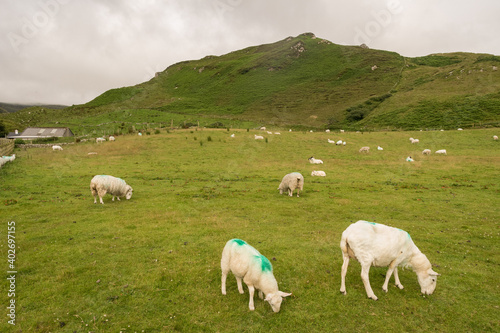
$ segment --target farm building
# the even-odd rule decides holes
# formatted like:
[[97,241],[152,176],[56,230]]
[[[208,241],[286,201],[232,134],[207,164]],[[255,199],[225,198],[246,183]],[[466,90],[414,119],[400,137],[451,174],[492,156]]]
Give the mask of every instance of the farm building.
[[74,136],[73,132],[67,127],[30,127],[25,129],[22,133],[18,133],[18,131],[12,132],[7,135],[7,139],[19,139],[30,140],[42,138],[55,137],[70,137]]

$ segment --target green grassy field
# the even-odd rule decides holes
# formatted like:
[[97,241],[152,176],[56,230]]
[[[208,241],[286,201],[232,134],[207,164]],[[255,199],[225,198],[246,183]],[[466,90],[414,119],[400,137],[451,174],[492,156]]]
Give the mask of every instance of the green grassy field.
[[[281,135],[264,135],[268,141],[255,141],[252,136],[258,131],[234,130],[181,130],[141,136],[118,136],[117,141],[98,144],[89,142],[64,146],[64,152],[45,149],[15,150],[17,160],[0,168],[1,228],[0,250],[4,275],[0,303],[3,309],[0,331],[7,332],[332,332],[428,331],[439,332],[494,332],[499,330],[499,190],[500,142],[491,139],[498,129],[434,132],[314,133],[281,131]],[[347,276],[347,296],[339,293],[342,258],[339,244],[342,231],[351,223],[361,219],[386,224],[408,231],[416,244],[427,256],[440,276],[435,293],[425,297],[421,295],[416,276],[411,270],[400,270],[400,279],[405,288],[400,291],[391,281],[387,295],[381,290],[386,268],[371,268],[370,280],[378,301],[367,299],[357,262],[352,260]],[[280,290],[294,294],[283,301],[280,313],[273,313],[270,305],[255,297],[255,311],[248,310],[248,292],[239,295],[233,275],[228,276],[226,297],[220,291],[220,257],[225,241],[235,237],[243,239],[255,247],[271,261]],[[110,174],[125,179],[134,189],[133,199],[112,202],[110,196],[105,196],[104,205],[94,204],[89,188],[90,179],[97,174]],[[8,258],[7,223],[15,220],[16,326],[9,325],[6,308],[12,298],[7,295],[9,271]],[[306,179],[301,198],[280,196],[277,188],[283,176],[292,171],[301,172]],[[420,154],[424,148],[448,150],[448,156]],[[324,161],[320,166],[310,165],[307,160],[311,155]],[[328,144],[327,139],[346,140],[346,147]],[[311,170],[325,170],[327,177],[310,177]],[[371,146],[370,154],[358,153],[361,146]],[[412,146],[408,137],[418,138],[421,143]],[[405,162],[406,156],[413,156],[415,163]],[[385,149],[377,152],[377,144]]]

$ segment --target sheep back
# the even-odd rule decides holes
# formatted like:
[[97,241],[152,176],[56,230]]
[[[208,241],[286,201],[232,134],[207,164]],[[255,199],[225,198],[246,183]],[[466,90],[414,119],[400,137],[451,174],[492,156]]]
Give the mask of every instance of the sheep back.
[[127,192],[132,191],[132,187],[128,185],[123,179],[115,177],[108,175],[95,175],[91,181],[91,189],[93,188],[97,190],[105,190],[105,192],[118,197],[122,197],[127,195]]
[[280,190],[280,194],[283,194],[283,192],[289,191],[289,195],[291,196],[291,194],[295,189],[299,189],[301,192],[303,189],[304,182],[304,178],[300,173],[296,172],[294,172],[284,176],[278,188]]

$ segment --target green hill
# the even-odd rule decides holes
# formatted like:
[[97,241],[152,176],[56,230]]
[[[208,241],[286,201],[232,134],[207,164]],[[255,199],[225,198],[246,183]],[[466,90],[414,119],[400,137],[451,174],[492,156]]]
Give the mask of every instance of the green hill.
[[226,125],[234,121],[283,126],[300,126],[316,128],[405,129],[470,127],[480,125],[498,126],[500,122],[500,71],[496,70],[500,62],[500,56],[464,53],[443,54],[414,58],[406,58],[396,53],[353,46],[337,45],[308,33],[289,38],[274,43],[250,47],[220,56],[208,56],[199,60],[185,61],[172,65],[149,81],[133,86],[109,90],[88,103],[59,110],[33,109],[11,115],[12,121],[26,125],[59,123],[75,127],[109,123],[125,125],[140,122],[154,123],[175,121],[175,126],[182,122],[199,122],[204,126],[216,121]]

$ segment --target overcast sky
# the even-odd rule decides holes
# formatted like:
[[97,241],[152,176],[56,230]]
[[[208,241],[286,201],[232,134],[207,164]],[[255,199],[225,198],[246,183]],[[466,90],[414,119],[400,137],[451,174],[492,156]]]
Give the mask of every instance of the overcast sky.
[[0,0],[0,102],[15,103],[48,103],[69,105],[86,103],[109,89],[133,85],[149,80],[154,74],[179,61],[199,59],[207,55],[221,55],[250,46],[270,43],[307,32],[341,45],[367,44],[370,48],[394,51],[404,56],[414,57],[435,53],[459,51],[500,55],[500,0],[223,0]]

